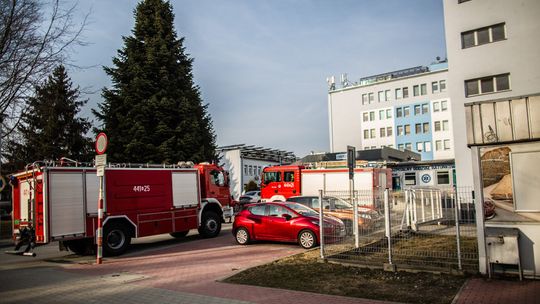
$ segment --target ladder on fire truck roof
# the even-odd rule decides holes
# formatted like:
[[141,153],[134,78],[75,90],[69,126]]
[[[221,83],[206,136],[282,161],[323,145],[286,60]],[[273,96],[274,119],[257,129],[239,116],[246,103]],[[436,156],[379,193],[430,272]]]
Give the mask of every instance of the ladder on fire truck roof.
[[[95,162],[81,162],[73,160],[68,158],[62,157],[59,161],[49,160],[37,161],[31,164],[29,164],[25,167],[25,171],[29,172],[32,170],[38,169],[41,167],[95,167]],[[107,163],[107,168],[167,168],[171,169],[184,168],[192,168],[196,165],[191,161],[181,161],[175,164],[161,164],[139,163]],[[200,164],[208,164],[210,163],[204,162]]]

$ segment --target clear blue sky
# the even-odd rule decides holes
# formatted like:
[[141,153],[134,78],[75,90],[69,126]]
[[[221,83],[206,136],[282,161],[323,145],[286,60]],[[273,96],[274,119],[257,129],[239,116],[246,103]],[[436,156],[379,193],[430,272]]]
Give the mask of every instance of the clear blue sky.
[[[434,61],[436,56],[446,57],[442,0],[349,0],[345,1],[315,0],[200,0],[172,0],[177,34],[186,38],[185,47],[194,60],[195,83],[200,86],[204,102],[208,103],[219,145],[244,143],[292,151],[301,157],[312,151],[329,151],[329,145],[326,77],[347,73],[351,82],[366,76],[419,65],[426,65]],[[110,80],[100,67],[112,65],[112,59],[123,45],[121,37],[130,35],[134,24],[133,11],[138,1],[89,0],[79,2],[79,18],[85,12],[92,11],[82,38],[90,45],[76,48],[71,58],[75,65],[90,67],[83,70],[72,70],[71,75],[75,84],[93,93],[86,96],[91,100],[82,114],[90,116],[90,109],[102,101],[101,88],[110,85]]]

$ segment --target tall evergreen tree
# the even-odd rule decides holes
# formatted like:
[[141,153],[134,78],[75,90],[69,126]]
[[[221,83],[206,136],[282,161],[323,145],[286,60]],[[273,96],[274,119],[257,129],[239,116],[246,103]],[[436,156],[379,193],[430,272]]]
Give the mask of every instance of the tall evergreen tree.
[[91,142],[85,135],[92,125],[86,118],[77,117],[82,106],[86,104],[88,100],[81,100],[78,87],[74,88],[64,66],[58,66],[41,86],[36,87],[35,95],[27,100],[27,110],[22,116],[21,123],[18,128],[18,141],[11,140],[7,151],[11,162],[22,164],[45,159],[56,160],[62,157],[66,157],[81,161],[89,161]]
[[104,67],[105,71],[112,79],[113,87],[103,89],[104,101],[94,113],[103,124],[99,130],[106,132],[109,138],[108,157],[111,161],[126,162],[175,163],[181,160],[191,160],[196,162],[213,160],[215,155],[215,137],[210,116],[207,111],[207,105],[203,105],[198,86],[193,83],[192,66],[193,59],[186,54],[183,44],[184,38],[178,38],[173,26],[174,17],[171,4],[162,0],[144,0],[138,4],[135,10],[135,26],[131,36],[123,38],[124,46],[113,60],[113,67]]

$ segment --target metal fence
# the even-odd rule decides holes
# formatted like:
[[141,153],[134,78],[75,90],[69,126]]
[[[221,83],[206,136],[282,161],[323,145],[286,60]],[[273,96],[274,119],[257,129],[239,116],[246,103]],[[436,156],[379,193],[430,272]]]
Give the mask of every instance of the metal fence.
[[[322,209],[324,216],[331,216],[340,218],[346,226],[346,236],[340,236],[323,221],[323,233],[321,245],[321,257],[342,262],[373,266],[394,265],[401,268],[442,271],[462,271],[474,273],[478,271],[478,255],[474,201],[471,188],[449,188],[447,189],[413,189],[401,191],[383,190],[385,191],[359,190],[352,193],[348,191],[321,193],[325,200],[331,202]],[[336,204],[357,203],[358,209],[356,218],[351,209],[341,208]]]

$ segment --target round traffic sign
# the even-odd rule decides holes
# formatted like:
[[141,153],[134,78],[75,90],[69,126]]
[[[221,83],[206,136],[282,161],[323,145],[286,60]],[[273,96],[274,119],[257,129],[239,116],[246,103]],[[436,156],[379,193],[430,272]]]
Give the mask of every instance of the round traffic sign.
[[108,141],[107,137],[105,133],[102,132],[98,134],[96,138],[95,147],[96,153],[100,155],[104,153],[105,153],[106,149],[107,149]]

